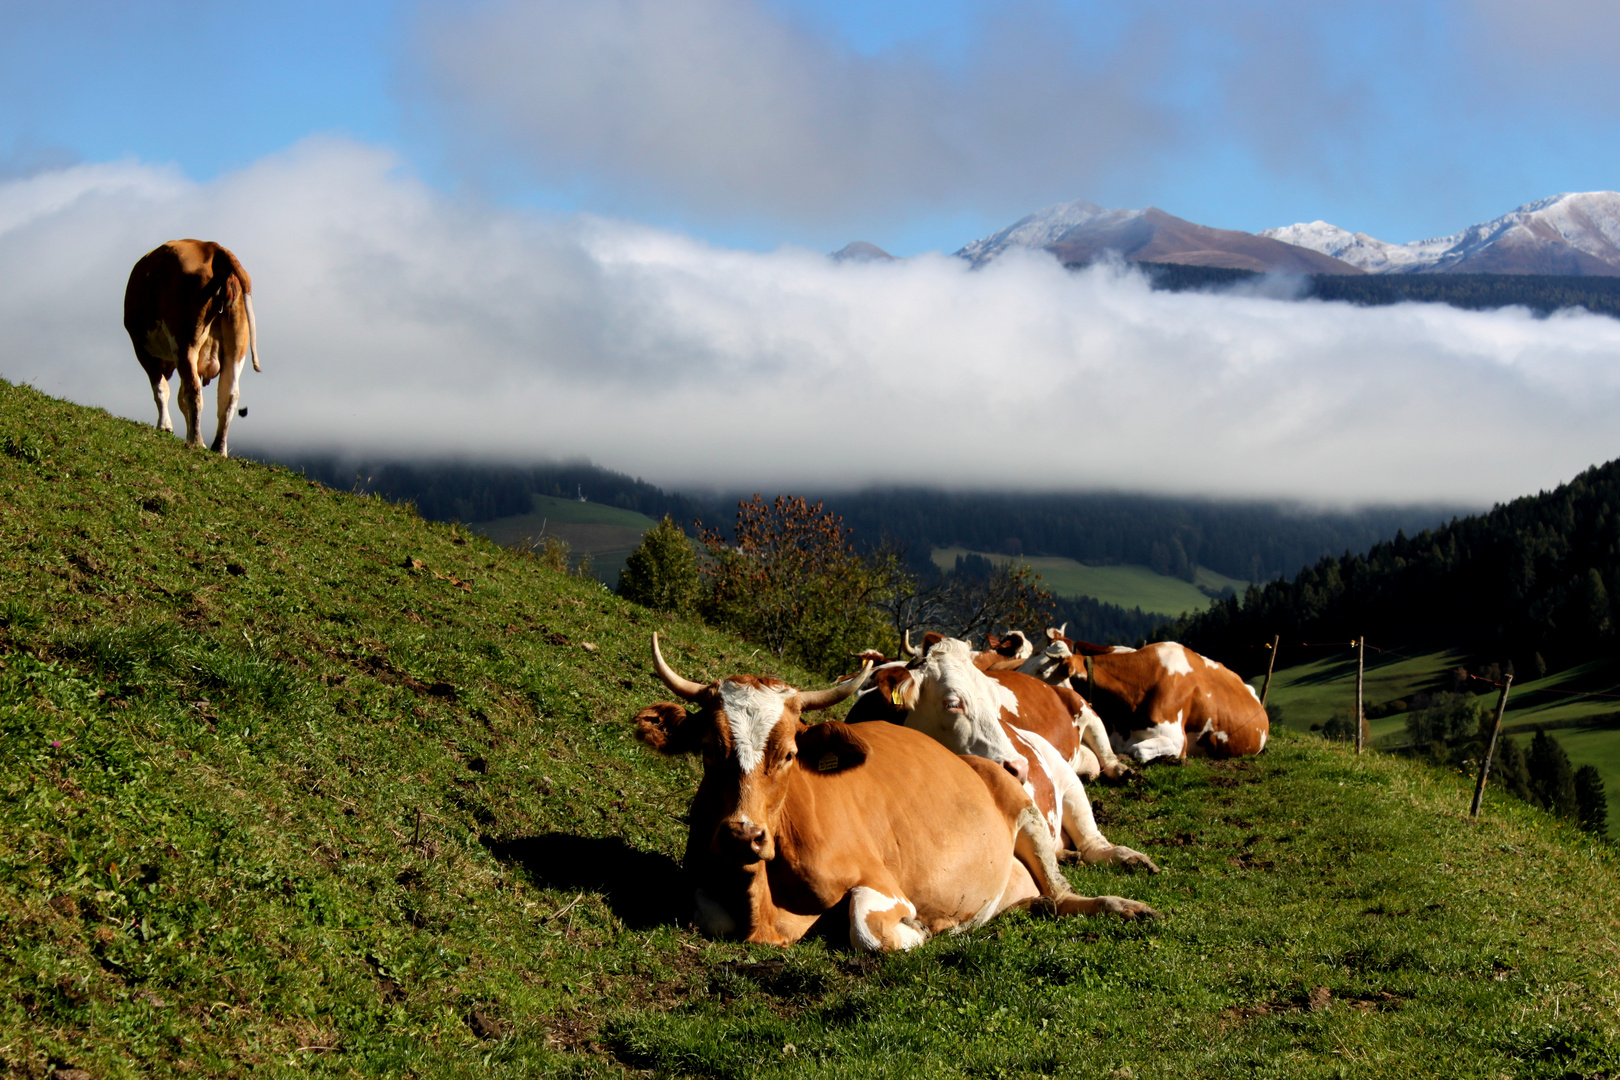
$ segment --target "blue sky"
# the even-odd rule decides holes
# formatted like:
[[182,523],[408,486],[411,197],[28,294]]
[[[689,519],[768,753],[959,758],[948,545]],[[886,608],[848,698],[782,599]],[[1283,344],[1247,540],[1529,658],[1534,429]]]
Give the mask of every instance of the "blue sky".
[[[588,137],[534,103],[559,89],[524,61],[555,68],[585,9],[618,9],[617,25],[594,28],[597,54],[645,69],[648,40],[613,41],[648,10],[627,2],[449,3],[151,0],[137,4],[64,0],[49,4],[0,2],[0,169],[14,174],[65,160],[168,162],[204,182],[321,133],[340,133],[393,150],[409,171],[448,192],[519,206],[592,212],[675,227],[719,242],[768,249],[784,242],[826,249],[861,236],[903,253],[954,247],[1047,203],[1082,197],[1108,206],[1157,206],[1201,223],[1254,230],[1318,217],[1395,242],[1442,234],[1556,191],[1620,188],[1620,84],[1602,55],[1620,27],[1613,5],[1557,0],[1533,6],[1504,0],[1392,3],[1147,0],[1136,3],[864,3],[754,0],[665,5],[698,13],[675,33],[703,34],[707,25],[729,41],[704,60],[705,96],[660,115],[671,126],[690,124],[745,166],[795,152],[894,160],[844,191],[810,178],[801,192],[767,169],[712,197],[717,179],[623,123],[654,97],[678,97],[685,84],[654,79],[602,104],[604,138]],[[772,98],[724,119],[718,134],[702,127],[715,99]],[[745,72],[728,86],[736,58],[764,54],[793,74],[777,87],[771,71]],[[839,123],[868,111],[889,114],[887,124],[845,142]],[[934,145],[906,145],[913,130],[945,132]],[[779,125],[773,109],[826,114]]]

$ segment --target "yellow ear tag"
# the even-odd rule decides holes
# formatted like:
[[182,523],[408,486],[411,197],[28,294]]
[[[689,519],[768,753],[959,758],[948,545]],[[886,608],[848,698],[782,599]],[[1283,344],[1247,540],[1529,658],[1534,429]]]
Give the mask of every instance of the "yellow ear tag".
[[817,763],[817,770],[821,772],[829,772],[838,770],[840,763],[837,753],[828,752]]
[[903,695],[903,688],[897,686],[891,693],[890,698],[892,703],[897,706],[904,706]]

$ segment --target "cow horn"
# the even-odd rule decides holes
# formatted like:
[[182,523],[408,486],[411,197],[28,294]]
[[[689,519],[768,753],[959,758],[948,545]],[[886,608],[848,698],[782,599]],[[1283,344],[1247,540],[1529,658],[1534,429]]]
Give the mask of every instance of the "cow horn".
[[830,707],[850,697],[864,684],[873,667],[871,661],[867,661],[860,673],[842,683],[824,690],[798,693],[798,698],[801,711],[815,711]]
[[1058,629],[1059,636],[1063,636],[1066,632],[1067,622],[1066,620]]
[[905,655],[913,657],[918,656],[919,652],[913,645],[911,641],[909,628],[905,630],[903,637],[903,650]]
[[662,656],[659,645],[658,635],[656,631],[652,635],[652,653],[656,673],[669,689],[678,696],[686,700],[693,700],[705,689],[704,685],[686,679],[674,672]]

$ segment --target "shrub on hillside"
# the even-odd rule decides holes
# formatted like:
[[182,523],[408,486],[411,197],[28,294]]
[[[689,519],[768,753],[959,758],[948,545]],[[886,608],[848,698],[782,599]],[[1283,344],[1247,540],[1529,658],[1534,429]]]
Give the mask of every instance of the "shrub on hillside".
[[893,649],[893,636],[875,602],[887,583],[886,575],[856,552],[839,517],[801,498],[781,496],[769,503],[758,495],[739,503],[733,544],[715,530],[701,529],[701,540],[705,553],[700,611],[706,621],[732,631],[772,651],[779,659],[792,659],[830,676],[849,670],[851,656],[865,648]]
[[1409,742],[1416,748],[1438,744],[1445,746],[1475,735],[1480,729],[1484,711],[1484,703],[1470,695],[1458,693],[1435,694],[1427,706],[1409,711],[1406,718],[1405,727]]
[[628,557],[620,581],[619,592],[624,598],[654,609],[675,612],[687,612],[695,606],[699,594],[700,576],[694,546],[671,516],[667,515],[644,535],[641,543]]

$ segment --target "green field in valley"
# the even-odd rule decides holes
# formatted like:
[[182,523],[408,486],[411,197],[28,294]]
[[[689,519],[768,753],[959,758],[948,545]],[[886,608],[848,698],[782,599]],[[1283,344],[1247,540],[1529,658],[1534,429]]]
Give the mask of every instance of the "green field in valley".
[[[1611,826],[1620,832],[1620,682],[1613,665],[1593,663],[1513,685],[1503,723],[1505,732],[1517,735],[1525,743],[1538,726],[1545,726],[1559,741],[1575,766],[1591,764],[1601,772],[1609,801]],[[1267,702],[1282,707],[1281,722],[1294,730],[1306,731],[1338,712],[1347,715],[1354,708],[1355,660],[1353,650],[1342,646],[1331,649],[1311,649],[1318,659],[1276,671]],[[1369,707],[1444,686],[1447,672],[1464,662],[1462,655],[1440,651],[1410,656],[1369,652],[1363,692]],[[1404,712],[1368,721],[1375,748],[1389,748],[1406,745]],[[1494,706],[1495,690],[1484,696]],[[1285,648],[1283,662],[1291,660]],[[1262,679],[1251,680],[1258,689]]]
[[615,588],[627,556],[639,545],[642,535],[656,523],[638,512],[581,500],[535,495],[532,513],[469,524],[469,529],[507,547],[538,545],[546,537],[557,537],[568,543],[574,556],[590,555],[594,577]]
[[[1171,616],[1208,606],[1212,598],[1196,586],[1204,586],[1217,592],[1229,586],[1241,594],[1249,583],[1230,578],[1203,567],[1198,567],[1196,584],[1157,573],[1145,566],[1133,565],[1089,566],[1065,557],[1026,556],[1018,558],[1039,574],[1045,587],[1059,596],[1072,597],[1088,596],[1105,603]],[[979,554],[999,564],[1011,561],[1011,556],[970,551],[962,548],[935,548],[930,555],[934,563],[944,569],[952,568],[958,555]]]
[[630,738],[635,710],[670,696],[649,670],[648,633],[662,631],[672,663],[694,679],[745,671],[814,684],[742,640],[646,610],[457,526],[423,522],[406,506],[324,488],[284,469],[217,457],[136,424],[0,382],[0,1074],[21,1079],[176,1077],[466,1078],[595,1077],[1590,1077],[1620,1073],[1620,868],[1613,850],[1514,800],[1491,797],[1479,822],[1466,819],[1467,780],[1385,754],[1363,756],[1284,728],[1259,759],[1151,768],[1128,784],[1091,789],[1103,830],[1165,868],[1150,878],[1094,866],[1064,868],[1077,890],[1143,899],[1169,917],[1150,923],[1010,916],[897,956],[854,956],[838,930],[785,950],[704,938],[688,922],[691,895],[678,867],[700,763],[658,758]]

